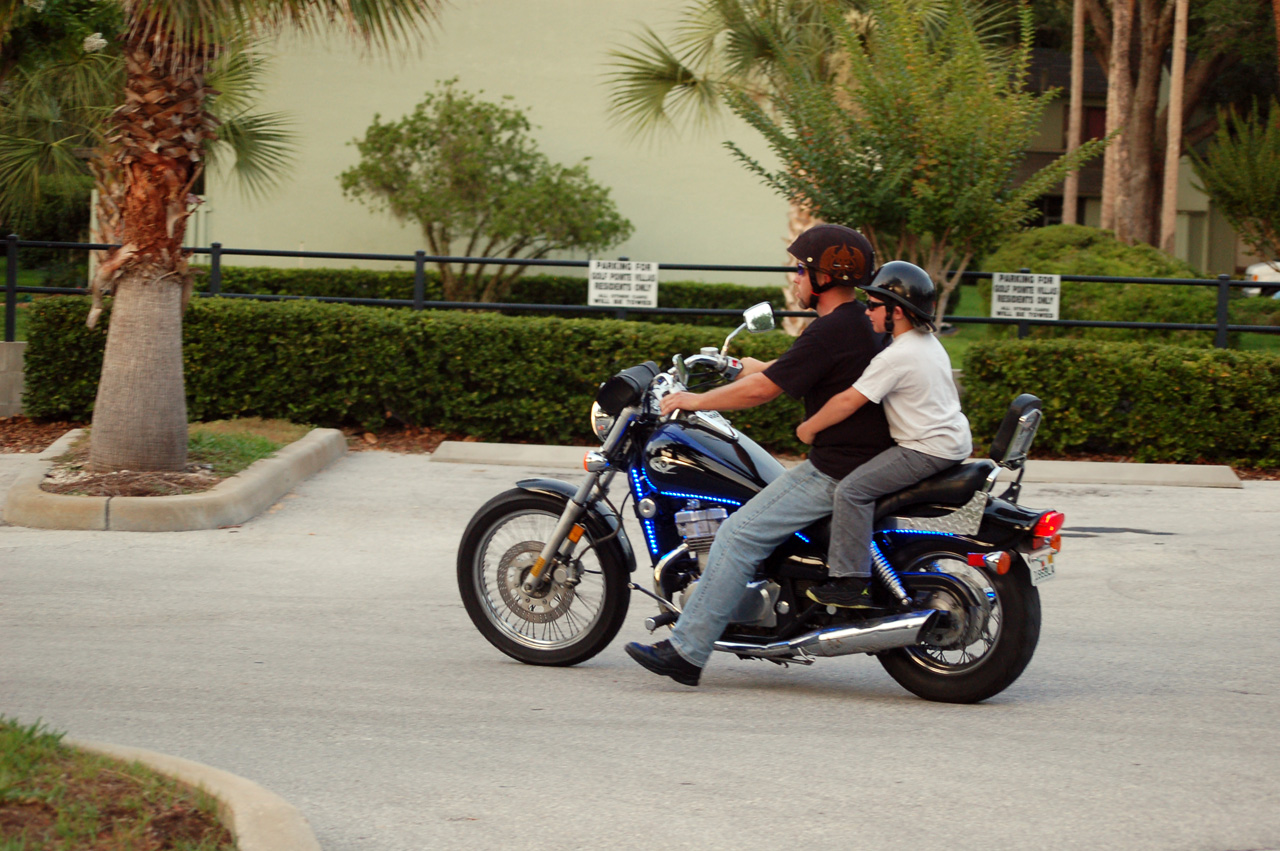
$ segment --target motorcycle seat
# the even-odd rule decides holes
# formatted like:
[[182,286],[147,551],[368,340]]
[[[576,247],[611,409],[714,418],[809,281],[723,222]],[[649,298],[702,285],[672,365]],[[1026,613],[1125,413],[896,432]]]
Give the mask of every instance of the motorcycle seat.
[[[922,504],[953,506],[959,507],[968,502],[996,468],[995,462],[987,458],[969,463],[959,463],[906,489],[884,497],[877,502],[875,516],[877,521],[886,516],[898,513],[911,506]],[[800,533],[822,552],[828,549],[830,540],[831,520],[829,516],[812,524]]]
[[903,490],[886,496],[877,501],[875,516],[876,521],[911,506],[926,503],[930,504],[960,506],[968,502],[996,468],[996,463],[988,458],[968,463],[958,463],[954,466],[927,478]]

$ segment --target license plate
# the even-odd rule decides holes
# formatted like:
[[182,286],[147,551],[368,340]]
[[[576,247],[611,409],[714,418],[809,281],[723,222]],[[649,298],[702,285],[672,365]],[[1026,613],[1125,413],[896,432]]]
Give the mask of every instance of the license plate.
[[1053,578],[1055,574],[1054,559],[1054,554],[1050,552],[1042,555],[1034,554],[1030,556],[1028,562],[1033,586],[1038,585]]

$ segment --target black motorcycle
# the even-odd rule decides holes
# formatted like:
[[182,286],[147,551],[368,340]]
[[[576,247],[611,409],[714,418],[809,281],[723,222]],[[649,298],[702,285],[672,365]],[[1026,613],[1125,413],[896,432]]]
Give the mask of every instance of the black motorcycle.
[[[744,323],[716,348],[685,358],[678,354],[664,373],[652,361],[624,370],[601,385],[590,419],[603,447],[585,454],[586,479],[577,486],[555,479],[527,479],[487,502],[470,521],[461,543],[457,562],[460,593],[471,620],[490,643],[513,658],[535,665],[573,665],[593,657],[615,637],[625,619],[632,590],[654,599],[660,612],[644,622],[651,631],[675,622],[699,579],[714,537],[726,517],[785,470],[779,462],[717,412],[660,414],[660,398],[690,386],[690,376],[734,378],[743,365],[724,353],[736,333],[772,329],[773,313],[766,302],[744,311]],[[873,654],[897,682],[921,698],[957,703],[979,702],[1015,682],[1033,656],[1042,620],[1037,585],[1052,577],[1064,515],[1017,505],[1027,452],[1041,418],[1040,399],[1024,394],[1013,401],[986,459],[957,465],[878,502],[873,547],[873,609],[843,609],[812,603],[804,592],[825,579],[830,520],[797,531],[756,573],[716,649],[744,658],[809,665],[816,657]],[[652,591],[634,580],[636,554],[608,493],[617,474],[624,474],[633,510],[640,522],[652,570]],[[1000,497],[992,494],[1001,467],[1018,473]]]

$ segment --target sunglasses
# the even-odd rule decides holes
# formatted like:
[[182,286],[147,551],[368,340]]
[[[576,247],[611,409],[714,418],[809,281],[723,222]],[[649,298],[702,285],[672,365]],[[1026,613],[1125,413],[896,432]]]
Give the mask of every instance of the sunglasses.
[[807,270],[806,266],[802,263],[797,263],[796,268],[796,273],[802,277],[806,275]]
[[880,302],[868,300],[866,303],[866,309],[868,313],[886,307],[885,302]]

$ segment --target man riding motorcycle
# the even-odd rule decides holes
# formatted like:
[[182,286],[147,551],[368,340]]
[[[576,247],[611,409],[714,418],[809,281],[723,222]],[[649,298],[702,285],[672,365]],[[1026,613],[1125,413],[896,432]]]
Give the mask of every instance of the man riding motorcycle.
[[[694,687],[756,568],[791,534],[831,514],[835,487],[851,471],[893,445],[881,406],[865,404],[849,419],[820,433],[806,460],[775,480],[726,519],[713,543],[707,565],[669,640],[652,645],[627,644],[627,653],[648,670]],[[787,250],[799,262],[792,280],[800,301],[817,310],[818,317],[783,355],[767,364],[748,357],[736,381],[703,393],[679,392],[664,397],[660,405],[663,415],[679,410],[742,410],[769,402],[783,393],[804,401],[805,417],[811,417],[833,396],[849,388],[884,345],[884,336],[875,333],[862,304],[855,299],[856,288],[870,283],[875,269],[873,249],[863,235],[844,226],[825,224],[808,229]]]

